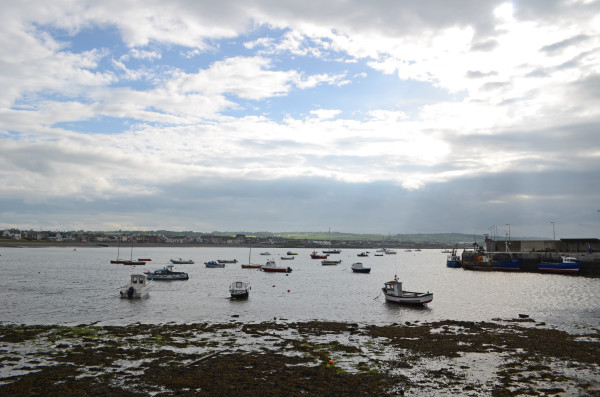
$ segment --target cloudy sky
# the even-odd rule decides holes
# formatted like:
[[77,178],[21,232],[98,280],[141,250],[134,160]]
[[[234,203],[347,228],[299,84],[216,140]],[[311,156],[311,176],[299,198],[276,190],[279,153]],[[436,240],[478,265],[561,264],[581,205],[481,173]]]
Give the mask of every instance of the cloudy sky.
[[558,237],[600,237],[600,0],[477,1],[473,0],[335,0],[281,0],[207,1],[185,0],[104,1],[33,0],[3,3],[0,24],[0,227],[71,230],[161,229],[205,231],[331,231],[377,233],[489,233],[492,226],[503,236],[509,223],[512,236],[552,237],[552,221]]

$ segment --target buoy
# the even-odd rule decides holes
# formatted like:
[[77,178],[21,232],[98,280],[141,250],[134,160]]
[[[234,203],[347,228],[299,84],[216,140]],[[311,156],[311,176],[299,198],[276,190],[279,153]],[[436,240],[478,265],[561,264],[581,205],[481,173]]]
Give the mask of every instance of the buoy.
[[288,288],[287,292],[289,293],[290,291]]
[[333,364],[333,360],[329,360],[329,364]]
[[271,287],[275,287],[275,285],[274,285]]

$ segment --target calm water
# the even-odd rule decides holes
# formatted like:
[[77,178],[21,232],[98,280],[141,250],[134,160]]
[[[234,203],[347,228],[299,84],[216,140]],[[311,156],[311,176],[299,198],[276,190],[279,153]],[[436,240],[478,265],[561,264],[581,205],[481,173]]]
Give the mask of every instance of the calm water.
[[[265,273],[255,269],[242,269],[240,264],[248,262],[249,249],[242,248],[136,248],[133,258],[153,258],[146,266],[131,267],[109,263],[117,256],[116,248],[92,248],[0,248],[0,266],[3,276],[0,280],[0,322],[29,324],[76,324],[97,322],[114,325],[134,323],[201,322],[226,322],[239,314],[239,320],[254,322],[282,319],[293,321],[318,320],[346,321],[376,324],[419,320],[430,321],[447,319],[485,321],[500,317],[506,319],[515,318],[520,313],[528,313],[532,319],[567,328],[577,324],[600,326],[600,279],[526,273],[479,272],[447,268],[445,264],[446,255],[439,250],[427,250],[375,257],[361,258],[356,256],[361,250],[343,250],[340,255],[332,255],[329,259],[342,259],[343,263],[336,266],[322,266],[319,260],[309,259],[310,249],[293,250],[300,254],[292,261],[278,260],[278,255],[286,255],[287,249],[269,249],[278,265],[293,267],[292,274]],[[174,269],[189,272],[190,281],[154,282],[149,299],[140,301],[119,299],[119,288],[128,282],[130,273],[161,268],[175,257],[195,260],[194,265],[176,265]],[[386,304],[380,292],[383,282],[393,279],[394,273],[398,275],[407,290],[435,293],[433,302],[423,309]],[[239,279],[250,280],[252,287],[249,299],[244,301],[229,300],[228,286],[230,282]],[[224,269],[208,269],[202,263],[211,259],[238,259],[239,264],[227,264]],[[354,274],[349,265],[358,261],[373,268],[370,274]],[[266,249],[254,248],[251,262],[264,264],[269,257],[258,254]]]

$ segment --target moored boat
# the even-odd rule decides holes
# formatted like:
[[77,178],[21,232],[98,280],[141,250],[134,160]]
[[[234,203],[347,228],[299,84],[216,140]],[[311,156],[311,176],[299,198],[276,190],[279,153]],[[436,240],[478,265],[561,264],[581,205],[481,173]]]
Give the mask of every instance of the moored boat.
[[267,256],[271,255],[271,253],[267,251],[263,252],[261,252],[260,255],[264,255]]
[[194,264],[194,261],[190,259],[186,260],[185,260],[181,258],[176,258],[178,259],[170,259],[170,261],[174,264]]
[[384,283],[384,287],[382,289],[386,302],[410,305],[425,305],[433,300],[433,293],[427,292],[428,293],[406,291],[402,289],[402,283],[398,279],[396,275],[393,280]]
[[362,252],[356,255],[359,257],[368,257],[368,253],[366,252]]
[[341,250],[339,249],[332,249],[328,250],[323,250],[323,253],[326,254],[340,254],[341,252]]
[[152,282],[147,279],[146,275],[142,274],[132,274],[129,283],[121,287],[120,294],[120,298],[131,299],[136,299],[145,298],[149,297],[149,290],[152,284]]
[[296,252],[289,251],[288,250],[287,255],[298,255],[298,253]]
[[336,265],[342,262],[342,260],[322,260],[321,263],[323,265]]
[[447,264],[446,262],[447,267],[454,268],[460,268],[462,265],[462,261],[460,255],[457,255],[456,249],[453,249],[447,257]]
[[562,274],[576,274],[580,272],[581,263],[577,261],[577,258],[566,255],[561,257],[561,261],[554,261],[550,258],[542,258],[542,261],[538,265],[538,270],[542,272]]
[[148,271],[144,273],[147,277],[148,280],[165,281],[183,280],[187,280],[190,278],[186,272],[179,272],[173,271],[173,265],[169,264],[164,267],[163,269],[159,269],[152,272]]
[[280,259],[283,260],[293,260],[296,258],[293,256],[281,256]]
[[225,264],[223,263],[219,263],[215,261],[208,261],[204,263],[207,268],[224,268],[225,266]]
[[230,294],[232,299],[241,299],[248,298],[251,287],[249,282],[243,281],[235,281],[230,284],[229,289]]
[[261,270],[267,272],[279,272],[288,273],[293,271],[290,267],[278,267],[275,262],[276,261],[270,260],[265,264],[265,265],[261,267]]
[[228,260],[222,260],[221,259],[217,260],[218,263],[229,264],[233,263],[234,264],[238,262],[236,259]]
[[242,263],[241,268],[250,269],[258,269],[262,268],[263,265],[257,264],[243,264]]
[[362,263],[360,262],[355,262],[357,263],[353,263],[351,267],[352,271],[356,273],[370,273],[371,268],[369,267],[364,267]]
[[319,254],[315,249],[310,255],[311,258],[314,259],[327,259],[329,255],[327,254]]
[[138,258],[138,261],[142,261],[146,262],[151,261],[151,258]]

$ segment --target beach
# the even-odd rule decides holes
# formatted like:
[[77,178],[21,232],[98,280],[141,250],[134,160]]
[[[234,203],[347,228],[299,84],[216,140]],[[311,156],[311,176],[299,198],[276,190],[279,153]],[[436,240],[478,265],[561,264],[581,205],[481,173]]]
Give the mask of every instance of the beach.
[[432,395],[504,396],[521,395],[600,395],[600,333],[593,328],[583,328],[578,333],[566,333],[530,319],[496,319],[486,322],[442,321],[428,323],[412,322],[378,325],[338,322],[291,322],[281,319],[259,323],[245,323],[233,318],[229,323],[165,324],[134,324],[126,326],[81,325],[77,326],[3,324],[0,328],[0,360],[2,364],[0,394],[9,396],[99,395],[139,396],[204,395],[292,396],[303,395],[365,396]]

